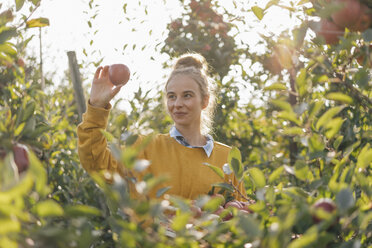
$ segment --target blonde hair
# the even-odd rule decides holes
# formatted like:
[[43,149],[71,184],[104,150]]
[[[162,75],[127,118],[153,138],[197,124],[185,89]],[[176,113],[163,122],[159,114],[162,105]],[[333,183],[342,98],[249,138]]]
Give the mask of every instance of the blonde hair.
[[208,134],[212,132],[212,128],[215,108],[216,104],[216,88],[210,79],[208,75],[208,64],[205,58],[201,55],[197,53],[187,53],[178,58],[168,79],[165,86],[165,92],[170,81],[177,75],[185,75],[191,78],[198,84],[202,98],[209,97],[208,106],[202,110],[200,128],[203,135]]

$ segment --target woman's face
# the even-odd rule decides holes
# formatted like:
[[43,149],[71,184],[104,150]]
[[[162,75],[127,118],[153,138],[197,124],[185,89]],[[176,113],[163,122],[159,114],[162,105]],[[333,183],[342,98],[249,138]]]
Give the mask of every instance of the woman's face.
[[200,89],[198,85],[191,77],[184,75],[180,74],[175,76],[169,82],[166,89],[167,109],[172,118],[175,123],[176,127],[199,128],[201,119],[201,111],[208,105],[208,101],[207,97],[203,99],[201,95]]

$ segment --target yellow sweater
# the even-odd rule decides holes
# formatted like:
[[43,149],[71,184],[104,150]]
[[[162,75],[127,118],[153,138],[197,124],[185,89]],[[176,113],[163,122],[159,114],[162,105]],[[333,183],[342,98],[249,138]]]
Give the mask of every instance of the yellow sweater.
[[[214,142],[214,147],[211,155],[209,158],[202,148],[189,148],[180,144],[168,134],[157,134],[139,155],[138,158],[149,160],[151,163],[146,173],[151,173],[155,176],[167,176],[169,179],[163,184],[158,186],[157,189],[168,186],[172,187],[166,193],[190,199],[194,199],[201,195],[206,194],[211,190],[212,184],[230,180],[239,187],[240,192],[245,193],[242,183],[238,184],[234,176],[230,175],[225,175],[224,181],[211,169],[203,163],[207,163],[221,168],[227,161],[228,154],[231,148],[228,146],[218,142]],[[79,125],[77,130],[78,138],[78,149],[80,160],[82,165],[88,172],[95,171],[108,170],[112,172],[119,172],[118,169],[119,164],[115,159],[107,146],[107,142],[100,130],[106,129],[110,109],[98,108],[94,107],[88,103],[87,111],[83,116],[83,121]],[[236,191],[234,195],[236,199],[242,200],[241,196]],[[155,190],[150,196],[155,197]]]

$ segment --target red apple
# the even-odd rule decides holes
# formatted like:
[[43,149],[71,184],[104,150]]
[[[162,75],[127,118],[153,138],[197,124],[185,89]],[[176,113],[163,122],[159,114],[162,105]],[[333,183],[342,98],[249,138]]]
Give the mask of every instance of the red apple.
[[13,147],[14,160],[16,165],[18,169],[18,173],[22,173],[24,171],[28,169],[29,165],[29,160],[26,146],[21,144],[15,144]]
[[344,32],[344,28],[342,28],[338,26],[334,23],[333,22],[326,19],[321,19],[319,29],[317,30],[316,31],[317,34],[325,39],[326,44],[334,44],[338,43],[340,35],[341,36],[343,36]]
[[130,71],[128,67],[126,65],[122,64],[114,64],[109,66],[109,78],[111,82],[115,85],[119,85],[126,84],[128,81],[130,77]]
[[201,208],[193,204],[190,206],[190,208],[192,212],[194,217],[197,218],[201,217],[202,213],[202,212]]
[[243,205],[238,201],[237,200],[234,200],[227,202],[224,207],[227,208],[231,207],[239,209],[243,209]]
[[18,58],[17,61],[18,66],[23,67],[25,67],[25,63],[23,59],[22,58]]
[[253,211],[249,209],[249,206],[252,204],[249,202],[240,202],[243,206],[242,210],[243,210],[249,213],[253,213]]
[[362,32],[369,28],[372,22],[372,12],[365,4],[361,4],[361,13],[356,23],[351,27],[349,28],[353,31],[358,31]]
[[221,194],[218,193],[213,195],[212,194],[211,198],[220,198],[221,200],[221,204],[224,205],[225,203],[225,197]]
[[192,10],[194,11],[199,7],[199,3],[194,0],[192,0],[189,5]]
[[182,25],[182,24],[180,20],[177,20],[173,21],[170,23],[170,27],[175,30],[175,29],[179,29]]
[[224,208],[223,206],[219,206],[218,208],[214,213],[214,214],[219,215],[223,212]]
[[[314,203],[313,208],[316,210],[321,209],[326,212],[331,213],[333,213],[335,210],[336,212],[337,207],[333,201],[331,199],[327,198],[321,198]],[[318,223],[322,221],[318,216],[314,215],[313,216],[313,221],[316,223]]]
[[334,2],[336,2],[343,6],[341,9],[331,15],[333,22],[337,25],[343,28],[348,27],[346,28],[350,28],[354,26],[357,22],[361,14],[361,5],[359,1],[360,0],[337,0]]

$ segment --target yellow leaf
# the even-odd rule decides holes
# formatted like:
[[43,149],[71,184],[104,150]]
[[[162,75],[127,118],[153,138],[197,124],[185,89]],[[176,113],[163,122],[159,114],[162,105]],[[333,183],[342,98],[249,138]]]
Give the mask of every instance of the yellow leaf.
[[38,27],[42,27],[49,26],[49,19],[45,18],[38,18],[36,19],[32,19],[28,21],[27,20],[26,27],[29,28]]

